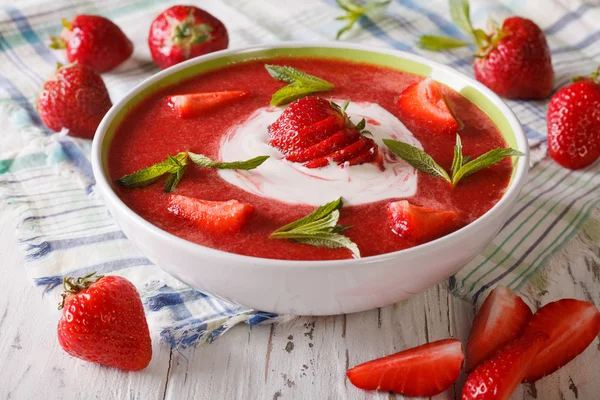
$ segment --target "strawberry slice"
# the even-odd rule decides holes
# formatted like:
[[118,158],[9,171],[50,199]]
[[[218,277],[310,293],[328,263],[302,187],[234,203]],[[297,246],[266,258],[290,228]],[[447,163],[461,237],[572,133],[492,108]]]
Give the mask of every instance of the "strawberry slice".
[[168,98],[168,105],[178,114],[180,118],[195,118],[205,113],[219,108],[245,97],[249,96],[250,92],[246,90],[236,90],[232,91],[210,92],[170,96]]
[[412,120],[420,126],[424,126],[430,131],[434,133],[447,135],[454,134],[458,131],[459,125],[437,83],[429,77],[423,81],[412,84],[402,92],[398,100],[397,105],[402,114],[402,118]]
[[252,205],[240,202],[236,200],[222,201],[208,201],[180,195],[171,194],[169,197],[169,205],[168,210],[193,222],[202,229],[210,232],[219,233],[237,233],[247,221],[255,209]]
[[454,231],[461,227],[462,221],[458,213],[453,211],[445,211],[416,206],[411,204],[407,200],[395,201],[397,202],[388,203],[387,207],[388,219],[392,230],[401,237],[420,243],[431,241]]
[[354,367],[347,371],[347,376],[351,383],[360,389],[373,390],[393,391],[408,396],[418,396],[427,397],[436,395],[448,389],[459,377],[464,358],[461,342],[455,339],[447,339],[426,344],[385,357],[367,362]]
[[363,137],[337,151],[327,155],[327,156],[315,159],[305,164],[306,168],[319,168],[325,166],[330,162],[334,162],[340,164],[355,157],[363,152],[370,144],[369,139]]
[[328,155],[356,141],[360,136],[358,132],[351,130],[342,130],[315,144],[303,150],[292,153],[286,157],[287,160],[293,162],[305,162]]
[[527,304],[511,290],[505,287],[499,286],[490,292],[474,319],[466,349],[466,371],[469,372],[493,355],[499,349],[521,336],[533,314]]
[[565,365],[585,350],[600,332],[600,313],[593,303],[572,299],[563,299],[548,304],[539,309],[534,315],[527,326],[524,334],[529,334],[537,332],[542,332],[548,335],[549,339],[544,348],[537,356],[525,375],[525,381],[532,382],[552,373]]
[[378,151],[378,147],[376,143],[371,139],[367,139],[370,141],[368,146],[363,152],[347,161],[343,164],[352,165],[357,165],[365,163],[374,161],[379,164],[380,168],[383,168],[383,160],[381,155]]
[[286,155],[296,151],[304,149],[324,139],[337,132],[344,127],[345,121],[344,117],[333,108],[327,100],[314,96],[308,96],[293,102],[287,107],[276,121],[268,127],[268,131],[270,139],[269,144],[279,150]]
[[509,400],[511,395],[522,380],[537,354],[541,351],[548,339],[546,334],[539,332],[524,336],[510,343],[497,352],[493,357],[476,368],[468,377],[462,392],[462,400]]

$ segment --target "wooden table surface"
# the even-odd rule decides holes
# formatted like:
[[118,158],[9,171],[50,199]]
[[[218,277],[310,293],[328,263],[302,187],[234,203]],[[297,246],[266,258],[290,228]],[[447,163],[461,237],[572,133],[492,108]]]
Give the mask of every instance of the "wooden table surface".
[[[153,337],[153,359],[148,368],[139,372],[128,373],[75,359],[63,352],[56,339],[56,324],[60,315],[53,300],[42,296],[42,290],[32,286],[26,274],[22,257],[16,243],[9,211],[0,208],[0,399],[138,399],[143,400],[166,399],[274,399],[399,399],[403,397],[385,393],[367,393],[354,388],[345,378],[346,369],[355,364],[427,342],[452,336],[466,342],[474,312],[470,304],[452,297],[441,285],[401,303],[381,309],[344,316],[300,320],[290,325],[237,326],[213,343],[179,351]],[[560,371],[533,384],[521,385],[512,398],[552,400],[573,399],[593,400],[600,399],[600,340],[596,340],[581,356]],[[562,297],[574,297],[600,303],[600,265],[588,262],[582,257],[559,269],[550,279],[551,285],[542,293],[536,294],[530,302],[532,306],[544,304]],[[458,399],[465,376],[456,385],[434,399]]]

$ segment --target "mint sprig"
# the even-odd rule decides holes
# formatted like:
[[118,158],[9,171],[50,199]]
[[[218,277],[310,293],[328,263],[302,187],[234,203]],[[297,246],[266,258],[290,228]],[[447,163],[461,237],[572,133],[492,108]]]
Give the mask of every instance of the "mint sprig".
[[208,157],[201,154],[196,154],[188,151],[188,155],[191,161],[200,166],[208,168],[228,169],[247,170],[251,170],[256,168],[266,161],[270,156],[259,156],[245,161],[223,162],[214,161]]
[[118,181],[122,186],[130,188],[145,187],[155,182],[162,176],[169,173],[170,175],[164,190],[167,193],[172,191],[178,182],[178,180],[174,182],[172,176],[176,176],[183,173],[187,164],[187,160],[188,156],[186,152],[181,152],[174,156],[169,155],[167,160],[157,163],[153,165],[139,170],[131,174],[126,175],[120,178]]
[[445,50],[468,46],[474,43],[477,47],[477,51],[476,55],[479,57],[485,57],[495,46],[499,40],[507,36],[491,18],[488,24],[491,33],[487,34],[484,30],[474,28],[471,22],[469,0],[449,0],[449,6],[452,22],[465,32],[472,39],[473,43],[468,42],[452,38],[429,35],[421,36],[416,44],[427,50],[436,51]]
[[338,224],[340,212],[338,211],[343,207],[342,198],[338,199],[319,207],[310,214],[278,229],[271,234],[269,238],[276,239],[287,239],[306,244],[318,247],[337,248],[346,248],[350,250],[356,258],[360,258],[360,252],[357,245],[348,238],[339,233],[349,228]]
[[164,192],[169,193],[173,191],[180,182],[189,164],[189,160],[200,166],[208,168],[227,169],[250,170],[256,168],[262,164],[270,156],[260,156],[245,161],[223,162],[215,161],[201,154],[197,154],[190,152],[181,152],[174,156],[168,155],[168,159],[124,176],[117,180],[118,183],[127,188],[135,188],[147,186],[155,182],[163,175],[168,174],[165,184]]
[[290,84],[278,90],[272,97],[270,104],[276,106],[288,103],[316,92],[327,91],[333,89],[334,85],[320,78],[313,76],[294,68],[287,66],[269,65],[265,63],[265,67],[269,74],[276,79]]
[[500,148],[494,149],[470,161],[470,156],[463,156],[461,139],[457,134],[456,144],[454,148],[454,156],[451,168],[451,177],[433,158],[423,151],[406,143],[388,139],[383,139],[384,144],[395,154],[418,170],[434,176],[440,177],[455,186],[462,178],[466,177],[495,164],[507,157],[514,156],[518,157],[525,155],[521,152],[510,148]]
[[373,16],[384,11],[391,2],[391,0],[378,1],[374,0],[368,0],[362,4],[352,0],[336,0],[337,5],[347,13],[336,18],[336,20],[347,21],[347,24],[338,31],[336,36],[336,40],[340,39],[341,35],[350,30],[358,20],[364,16],[372,17]]
[[430,156],[422,150],[409,144],[389,139],[383,139],[384,144],[395,154],[416,169],[434,176],[440,177],[450,183],[451,183],[451,179],[446,171]]

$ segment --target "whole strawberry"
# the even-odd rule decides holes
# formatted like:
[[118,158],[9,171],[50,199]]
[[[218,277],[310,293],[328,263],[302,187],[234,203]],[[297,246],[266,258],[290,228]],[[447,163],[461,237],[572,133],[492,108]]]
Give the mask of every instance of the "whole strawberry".
[[111,70],[129,58],[133,52],[133,44],[116,24],[104,17],[93,15],[80,15],[70,22],[64,18],[62,22],[64,27],[60,37],[53,37],[50,47],[56,49],[66,49],[67,60],[71,63],[76,62],[80,64],[89,66],[99,72],[103,72]]
[[69,134],[85,138],[92,138],[101,120],[112,105],[106,86],[98,73],[89,67],[78,64],[64,66],[59,65],[53,76],[44,83],[43,90],[37,101],[37,109],[42,120],[47,127],[55,131],[59,131],[63,128],[69,129]]
[[152,354],[151,340],[140,296],[131,282],[124,278],[116,276],[97,276],[93,273],[79,278],[64,278],[63,303],[58,307],[64,311],[58,325],[58,339],[62,348],[72,356],[104,365],[132,371],[143,369],[149,364]]
[[[551,54],[543,31],[531,20],[516,16],[506,19],[501,27],[491,20],[489,34],[480,29],[473,28],[471,21],[468,0],[450,0],[450,9],[453,21],[470,36],[477,47],[474,64],[474,71],[476,79],[502,97],[513,99],[542,99],[548,97],[552,90],[554,75],[551,59]],[[423,48],[435,51],[444,50],[467,46],[473,44],[457,39],[426,35],[420,37],[419,45]]]
[[548,151],[550,156],[559,164],[567,168],[574,169],[584,168],[595,162],[600,156],[600,83],[599,78],[600,68],[588,78],[576,78],[576,81],[558,91],[550,100],[547,117],[548,135]]
[[191,58],[227,48],[229,40],[227,30],[221,21],[202,9],[192,6],[177,5],[169,8],[160,14],[151,24],[148,41],[151,54],[156,65],[163,69],[179,63]]

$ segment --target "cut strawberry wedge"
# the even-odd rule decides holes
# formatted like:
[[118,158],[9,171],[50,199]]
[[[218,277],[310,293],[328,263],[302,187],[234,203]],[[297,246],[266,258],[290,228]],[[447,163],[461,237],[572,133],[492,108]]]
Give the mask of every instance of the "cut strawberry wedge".
[[426,344],[385,357],[361,364],[347,371],[347,378],[358,388],[368,390],[374,390],[393,391],[408,396],[418,396],[427,397],[436,395],[446,390],[458,379],[463,363],[464,357],[460,341],[453,339],[447,339]]
[[459,214],[453,211],[445,211],[416,206],[411,204],[405,200],[389,203],[387,206],[388,219],[392,230],[401,237],[411,240],[417,243],[424,243],[438,238],[456,230],[463,224]]
[[286,157],[287,161],[298,162],[305,162],[328,155],[352,143],[360,138],[360,134],[356,131],[352,130],[342,130],[303,150],[291,154]]
[[489,358],[498,350],[510,342],[521,336],[533,314],[528,306],[521,298],[508,288],[499,286],[490,292],[477,314],[473,322],[466,350],[466,371],[469,372]]
[[204,93],[197,93],[181,95],[169,96],[168,101],[169,106],[178,114],[180,118],[195,118],[205,113],[219,108],[245,97],[249,96],[250,92],[246,90],[236,90],[234,91],[208,92]]
[[572,299],[563,299],[546,305],[536,312],[525,329],[525,335],[537,332],[543,332],[548,335],[549,339],[544,348],[537,356],[524,377],[526,381],[533,382],[552,373],[565,365],[585,350],[600,332],[600,313],[593,303]]
[[402,114],[402,119],[410,119],[420,126],[423,126],[430,131],[437,134],[454,134],[459,130],[459,125],[437,83],[433,80],[429,78],[413,84],[404,90],[399,97],[397,105]]
[[362,137],[354,142],[324,157],[315,159],[305,164],[306,168],[319,168],[327,165],[329,162],[333,162],[341,164],[357,156],[370,146],[372,139]]
[[170,194],[168,210],[175,214],[183,217],[193,222],[200,228],[206,231],[216,233],[237,233],[247,221],[255,209],[252,205],[240,202],[236,200],[222,201],[208,201],[180,195]]
[[511,342],[496,353],[493,357],[476,368],[468,377],[462,392],[462,400],[509,400],[515,389],[521,382],[537,354],[541,351],[549,337],[545,334],[539,332],[525,336]]

